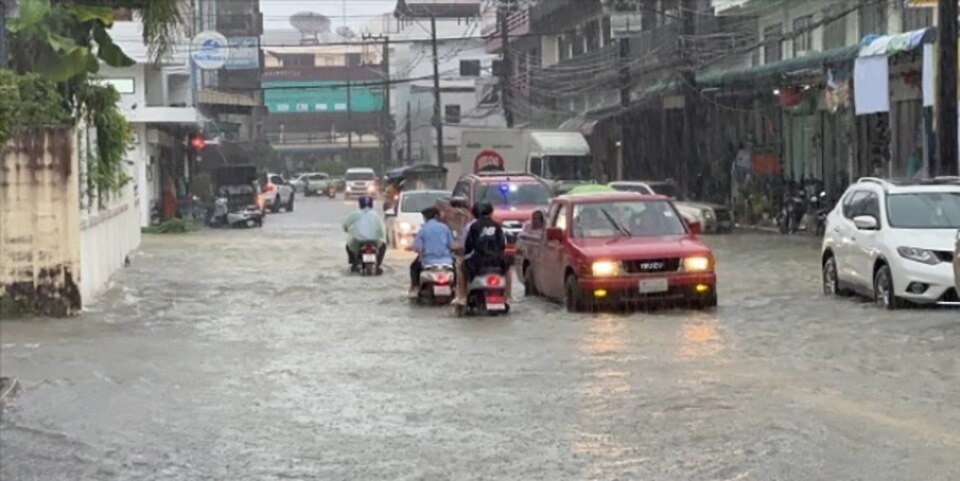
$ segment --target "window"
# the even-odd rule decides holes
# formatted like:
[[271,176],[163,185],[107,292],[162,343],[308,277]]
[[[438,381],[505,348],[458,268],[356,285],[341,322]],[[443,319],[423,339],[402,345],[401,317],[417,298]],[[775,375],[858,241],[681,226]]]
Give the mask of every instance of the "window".
[[555,214],[551,222],[551,226],[564,230],[566,229],[567,219],[567,212],[566,205],[560,204],[559,208]]
[[98,83],[103,86],[112,86],[121,94],[131,94],[135,93],[135,79],[132,77],[127,77],[125,78],[106,78],[98,80]]
[[529,162],[529,169],[532,174],[542,177],[542,159],[538,157],[532,157]]
[[456,197],[467,198],[469,197],[469,183],[465,181],[462,181],[457,183],[453,191],[452,196]]
[[281,56],[281,62],[284,67],[291,67],[295,66],[306,67],[311,67],[315,66],[315,56],[312,54],[290,54]]
[[574,213],[573,236],[579,238],[597,238],[627,236],[674,236],[683,235],[686,231],[684,225],[670,203],[666,201],[654,200],[650,201],[626,201],[620,202],[586,203],[575,206]]
[[600,31],[600,26],[599,21],[595,20],[588,23],[585,28],[586,44],[586,48],[588,52],[598,50],[601,44]]
[[880,217],[880,210],[879,199],[876,194],[871,192],[867,194],[862,203],[859,215],[866,215],[874,217],[879,223]]
[[461,121],[461,109],[460,105],[457,104],[445,105],[445,123],[452,124],[459,124]]
[[362,59],[360,53],[348,53],[345,58],[347,67],[358,67],[362,65]]
[[889,225],[894,228],[923,229],[960,229],[960,194],[953,192],[926,192],[922,193],[889,195],[887,199]]
[[544,206],[549,204],[552,196],[550,190],[542,183],[498,183],[496,184],[481,184],[476,187],[475,196],[475,202],[488,202],[496,206],[500,205],[507,206]]
[[905,6],[903,13],[903,32],[911,31],[929,27],[933,25],[934,8],[913,7]]
[[585,46],[584,37],[576,34],[572,36],[571,42],[572,46],[572,51],[571,56],[574,58],[578,57],[584,54],[585,50]]
[[[840,48],[846,46],[846,17],[836,18],[847,7],[840,4],[835,4],[826,9],[823,14],[826,22],[823,28],[823,46],[824,50]],[[828,20],[836,19],[832,21]]]
[[812,42],[813,34],[812,30],[813,24],[813,17],[810,15],[802,17],[796,18],[793,23],[793,55],[796,57],[812,50],[813,47]]
[[887,2],[880,2],[878,3],[869,3],[860,8],[859,12],[861,29],[860,34],[861,38],[869,34],[885,35],[887,32]]
[[869,192],[863,191],[853,191],[844,196],[842,207],[843,215],[850,220],[859,215],[860,209],[864,200]]
[[445,196],[445,194],[441,192],[424,192],[422,193],[407,193],[402,198],[400,211],[404,213],[414,213],[421,212],[426,208],[435,206],[439,200]]
[[764,52],[764,63],[767,64],[782,61],[782,46],[781,42],[783,30],[781,23],[764,28],[763,32]]
[[566,37],[562,35],[558,39],[558,47],[559,61],[561,62],[570,59],[570,44]]
[[480,76],[481,65],[479,60],[460,60],[460,77],[475,77]]

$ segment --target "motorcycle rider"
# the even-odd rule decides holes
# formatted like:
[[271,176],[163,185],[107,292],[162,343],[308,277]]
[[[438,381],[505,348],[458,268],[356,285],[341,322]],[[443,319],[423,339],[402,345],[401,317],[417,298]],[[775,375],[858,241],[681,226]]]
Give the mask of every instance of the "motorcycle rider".
[[368,196],[361,196],[358,200],[359,208],[348,216],[343,225],[344,232],[348,233],[348,239],[346,247],[349,263],[351,267],[351,272],[358,272],[360,261],[359,251],[362,244],[372,242],[377,244],[377,274],[383,273],[381,267],[386,250],[384,222],[373,210],[373,199]]
[[440,211],[434,207],[428,207],[422,211],[425,222],[417,234],[412,248],[419,255],[410,266],[410,275],[411,283],[409,296],[414,297],[418,295],[420,276],[423,268],[438,265],[453,265],[453,257],[452,252],[455,241],[451,230],[447,225],[439,221]]
[[505,256],[506,240],[502,226],[492,218],[493,208],[490,203],[478,203],[476,206],[475,219],[466,230],[466,235],[464,243],[464,252],[463,269],[467,284],[485,269],[490,268],[495,268],[504,274],[508,273],[509,265]]

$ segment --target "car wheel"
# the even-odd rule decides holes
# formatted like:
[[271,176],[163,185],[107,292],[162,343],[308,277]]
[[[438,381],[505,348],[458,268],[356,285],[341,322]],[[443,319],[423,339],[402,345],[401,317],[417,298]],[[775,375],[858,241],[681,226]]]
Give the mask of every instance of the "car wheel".
[[531,265],[525,263],[523,270],[523,274],[524,292],[525,296],[534,296],[538,295],[538,291],[535,282],[534,277],[534,273],[533,269]]
[[289,201],[286,207],[287,212],[294,212],[295,195],[293,194],[292,193]]
[[718,304],[718,298],[716,293],[712,293],[707,296],[702,297],[696,301],[695,305],[697,309],[705,310],[710,309],[716,308]]
[[837,265],[835,257],[831,254],[824,262],[822,268],[822,272],[823,294],[830,296],[840,296],[844,294],[839,284]]
[[271,213],[275,213],[279,212],[280,208],[280,199],[281,201],[279,194],[273,199],[273,201],[270,206],[270,209]]
[[895,310],[904,307],[904,301],[895,295],[894,285],[891,272],[889,266],[884,264],[879,267],[874,276],[874,299],[877,304],[889,310]]
[[579,313],[585,311],[584,303],[582,299],[582,293],[575,275],[568,275],[565,282],[564,303],[568,312],[573,313]]

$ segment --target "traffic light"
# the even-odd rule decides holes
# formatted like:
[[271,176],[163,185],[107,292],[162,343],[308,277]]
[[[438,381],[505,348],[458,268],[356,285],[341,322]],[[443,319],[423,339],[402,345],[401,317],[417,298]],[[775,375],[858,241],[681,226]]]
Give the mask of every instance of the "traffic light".
[[189,147],[193,150],[198,152],[204,150],[206,143],[204,137],[200,134],[191,134],[188,141]]

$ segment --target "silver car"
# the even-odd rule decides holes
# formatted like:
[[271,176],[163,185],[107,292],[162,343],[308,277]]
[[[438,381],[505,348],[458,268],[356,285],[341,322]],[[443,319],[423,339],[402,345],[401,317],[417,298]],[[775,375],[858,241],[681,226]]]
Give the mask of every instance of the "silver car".
[[723,205],[700,202],[690,201],[672,181],[617,181],[607,184],[612,188],[620,191],[635,192],[647,195],[662,195],[671,199],[679,212],[688,219],[699,222],[704,233],[723,233],[732,231],[734,226],[731,209]]

